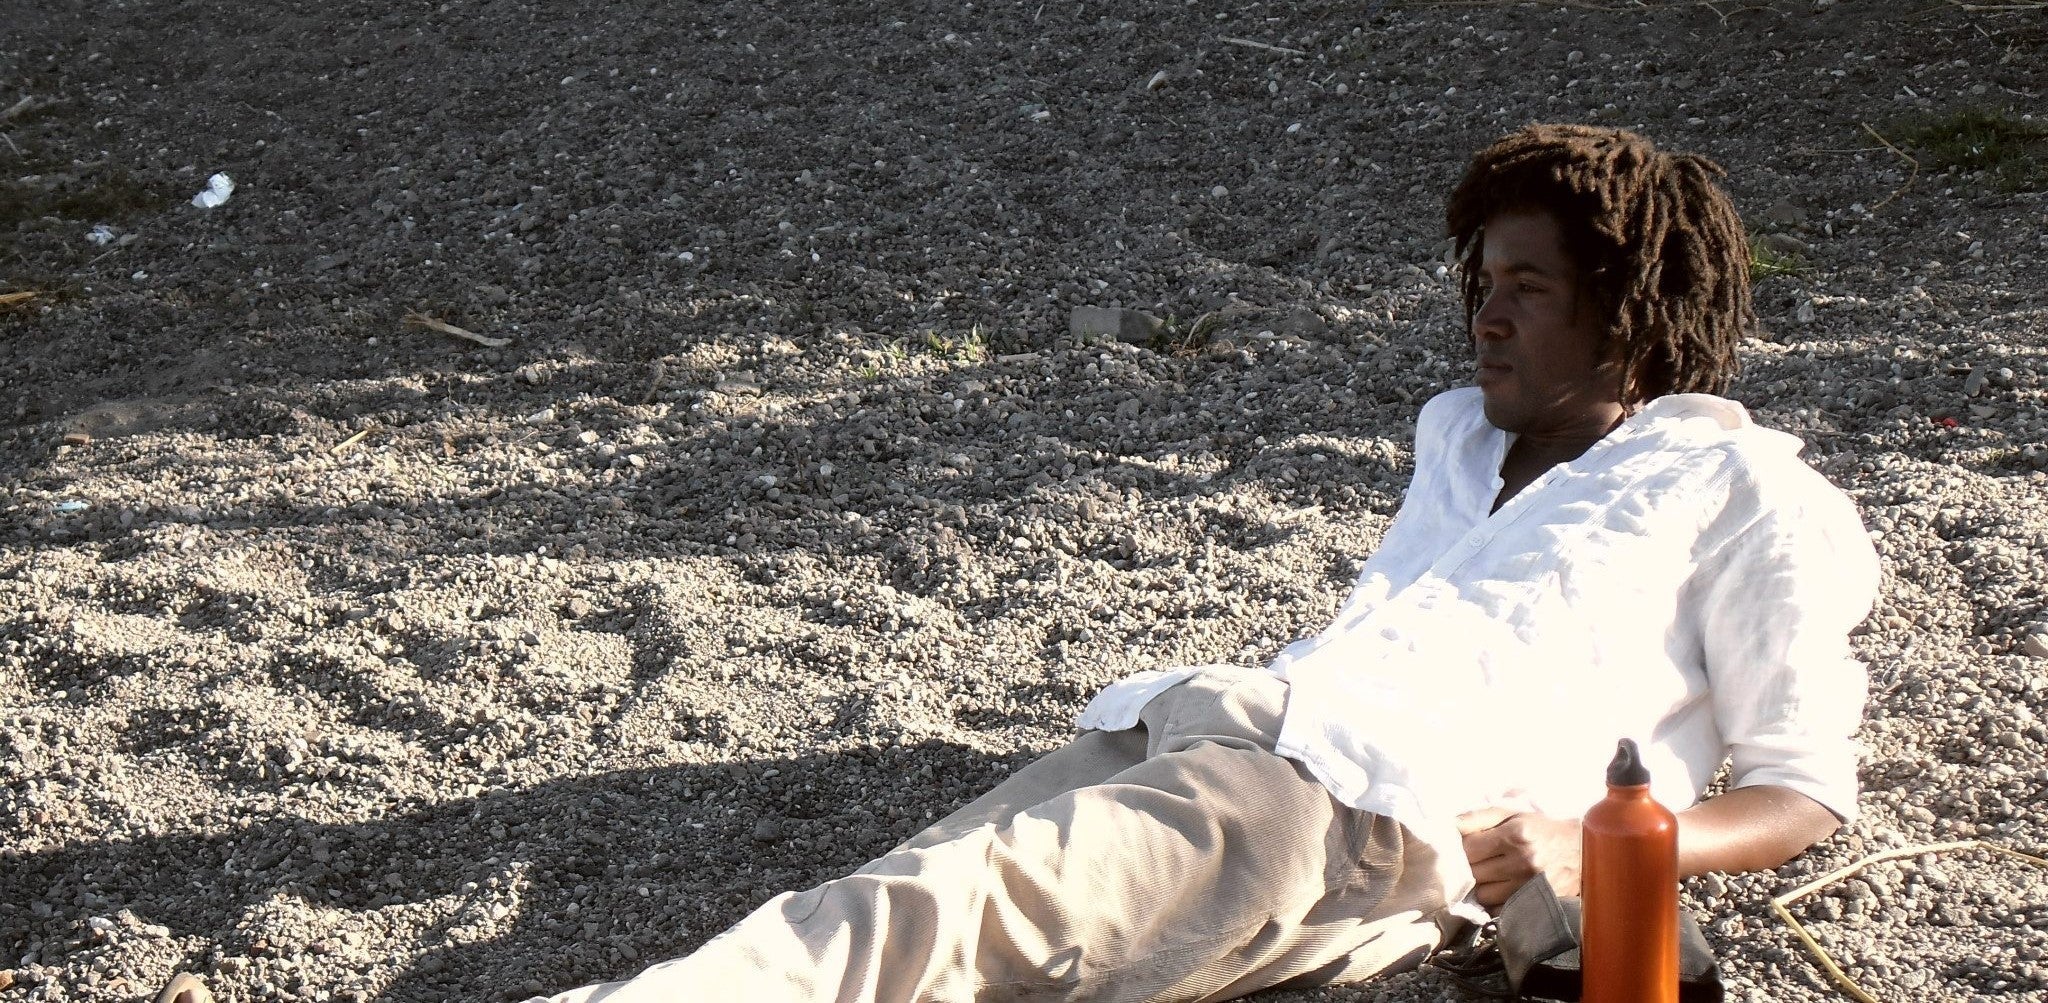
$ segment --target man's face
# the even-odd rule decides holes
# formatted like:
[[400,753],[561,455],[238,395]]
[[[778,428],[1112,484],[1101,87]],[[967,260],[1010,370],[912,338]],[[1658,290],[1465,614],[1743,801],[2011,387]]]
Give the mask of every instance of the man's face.
[[1478,366],[1474,382],[1483,390],[1485,415],[1495,427],[1527,437],[1561,439],[1597,438],[1613,427],[1623,413],[1619,398],[1620,360],[1609,346],[1590,298],[1581,294],[1579,269],[1566,250],[1559,225],[1551,214],[1540,210],[1499,214],[1484,224],[1481,271],[1482,304],[1472,319],[1472,341]]

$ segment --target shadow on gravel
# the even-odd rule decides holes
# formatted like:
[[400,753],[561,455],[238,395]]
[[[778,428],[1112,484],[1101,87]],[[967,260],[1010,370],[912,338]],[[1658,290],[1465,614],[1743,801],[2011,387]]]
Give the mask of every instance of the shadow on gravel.
[[[334,546],[404,564],[446,555],[586,552],[612,560],[718,553],[747,564],[783,555],[884,556],[898,587],[941,593],[959,570],[951,551],[1013,556],[1028,577],[1030,556],[1006,552],[1018,516],[1036,515],[1056,523],[1069,549],[1128,571],[1175,557],[1134,551],[1124,522],[1089,517],[1097,504],[1120,508],[1124,492],[1191,501],[1247,489],[1269,491],[1296,506],[1392,512],[1404,485],[1406,457],[1300,443],[1304,432],[1342,443],[1384,420],[1361,422],[1355,412],[1412,414],[1421,398],[1462,381],[1460,373],[1419,377],[1405,363],[1438,339],[1419,332],[1414,344],[1379,349],[1404,365],[1378,367],[1369,355],[1328,376],[1351,397],[1311,382],[1286,384],[1250,399],[1223,399],[1205,383],[1240,378],[1239,364],[1210,357],[1146,357],[1113,375],[1070,372],[1002,374],[972,364],[866,382],[835,373],[763,388],[788,405],[740,410],[707,385],[670,387],[655,410],[626,402],[642,398],[644,369],[610,364],[589,366],[550,423],[498,427],[527,403],[490,388],[326,387],[318,406],[260,389],[212,399],[204,423],[171,427],[235,440],[241,448],[112,458],[141,482],[170,474],[242,488],[247,500],[226,511],[157,507],[129,526],[120,522],[122,507],[150,499],[104,499],[73,517],[24,512],[44,533],[18,544],[24,551],[98,544],[109,562],[146,553],[161,539],[141,532],[146,522],[281,539],[302,547]],[[365,444],[391,472],[309,496],[279,496],[272,466],[302,446],[309,422],[369,419],[379,431]],[[1803,433],[1818,447],[1897,425],[1900,410],[1929,407],[1909,398],[1887,398],[1812,417]],[[1218,510],[1205,516],[1217,545],[1246,550],[1274,545],[1292,533],[1285,525]],[[1735,394],[1759,403],[1803,375],[1799,361],[1752,357]],[[1914,425],[1932,449],[1963,434],[1921,417]],[[365,583],[321,580],[317,588],[349,590]],[[652,441],[624,442],[649,426],[663,431]],[[352,472],[344,463],[323,476],[337,479]],[[40,488],[62,488],[23,470]],[[89,448],[119,451],[118,439]]]
[[[362,449],[382,449],[392,473],[313,497],[279,495],[273,465],[297,450],[304,413],[293,401],[258,390],[212,401],[208,424],[175,423],[171,428],[210,435],[227,426],[243,448],[113,459],[140,480],[169,473],[233,487],[248,499],[227,511],[153,508],[145,520],[235,533],[280,534],[299,545],[344,542],[361,554],[411,562],[433,554],[561,552],[570,545],[615,560],[674,555],[680,543],[732,555],[880,553],[919,565],[904,537],[950,525],[962,546],[1000,552],[1013,516],[1034,505],[1068,531],[1072,548],[1126,567],[1143,560],[1110,528],[1078,511],[1094,501],[1120,504],[1124,491],[1191,500],[1261,484],[1303,506],[1363,502],[1391,512],[1407,458],[1290,444],[1305,431],[1346,440],[1367,425],[1342,413],[1331,389],[1311,383],[1284,384],[1219,408],[1202,383],[1236,378],[1235,363],[1203,357],[1147,359],[1114,376],[1074,372],[1000,376],[970,365],[863,384],[831,381],[766,388],[795,402],[773,411],[719,412],[720,396],[703,386],[674,391],[659,416],[611,397],[581,397],[543,425],[480,428],[485,412],[501,423],[519,403],[493,397],[449,406],[417,391],[395,397],[391,388],[329,389],[323,412],[369,418],[379,431]],[[119,512],[140,499],[101,499],[92,510],[59,521],[40,513],[42,528],[67,532],[22,543],[29,550],[97,543],[116,561],[150,546]],[[1366,374],[1347,408],[1375,413],[1412,412],[1421,398],[1444,385]],[[1253,549],[1286,538],[1282,526],[1237,518],[1215,542]],[[614,446],[634,428],[669,428],[656,441]],[[476,458],[495,438],[522,450]],[[432,474],[429,494],[401,484]],[[1328,414],[1327,431],[1301,419]],[[23,470],[39,487],[62,488]],[[121,451],[114,440],[89,448]]]
[[[436,917],[427,940],[403,946],[405,969],[376,997],[396,1003],[450,1003],[506,999],[629,975],[654,962],[682,955],[779,891],[800,889],[849,871],[928,825],[927,810],[942,814],[992,786],[1024,762],[1023,757],[993,758],[958,745],[931,744],[798,758],[623,771],[492,793],[354,824],[324,825],[286,816],[247,821],[233,834],[186,834],[65,845],[56,849],[13,854],[0,873],[0,900],[13,903],[0,926],[0,943],[42,942],[46,963],[93,918],[126,909],[178,937],[235,929],[235,939],[208,946],[233,959],[305,959],[308,970],[354,931],[379,928],[378,914],[426,910]],[[272,902],[308,899],[328,921],[323,929],[280,928],[265,922]],[[150,875],[105,897],[96,893],[106,875]],[[328,972],[308,979],[327,977],[361,983],[362,972]],[[185,958],[186,968],[209,970],[204,954]]]

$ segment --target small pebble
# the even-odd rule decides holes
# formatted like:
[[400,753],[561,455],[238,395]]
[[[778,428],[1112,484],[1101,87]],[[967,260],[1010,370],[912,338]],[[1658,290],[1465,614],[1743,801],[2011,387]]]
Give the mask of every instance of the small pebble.
[[2024,635],[2019,644],[2020,653],[2033,658],[2048,658],[2048,631],[2035,631]]

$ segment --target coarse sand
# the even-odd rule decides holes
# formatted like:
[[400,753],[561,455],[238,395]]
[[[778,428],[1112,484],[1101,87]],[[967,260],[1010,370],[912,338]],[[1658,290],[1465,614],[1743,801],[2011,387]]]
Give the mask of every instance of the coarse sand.
[[[1328,618],[1399,502],[1419,403],[1469,377],[1440,201],[1474,149],[1529,120],[1616,123],[1715,158],[1768,258],[1737,396],[1858,501],[1886,562],[1881,603],[1854,642],[1872,669],[1862,819],[1777,872],[1687,882],[1737,1000],[1806,1003],[1842,998],[1767,907],[1768,897],[1873,851],[1966,837],[2039,851],[2048,814],[2048,610],[2048,196],[2027,181],[1945,164],[1905,139],[1915,123],[1969,108],[2040,127],[2048,84],[2048,14],[2037,2],[1413,3],[980,3],[32,2],[0,13],[0,980],[0,1000],[145,1001],[176,970],[200,972],[226,1001],[499,1001],[613,977],[687,951],[774,893],[845,873],[1061,740],[1073,712],[1103,683],[1148,665],[1260,660]],[[1881,1001],[2048,998],[2048,872],[1977,851],[1888,862],[1799,904],[1814,932]],[[1428,969],[1355,988],[1265,994],[1274,1003],[1467,999]],[[1072,334],[1075,307],[1142,309],[1164,323],[1119,337]],[[216,172],[235,182],[224,204],[192,204]]]

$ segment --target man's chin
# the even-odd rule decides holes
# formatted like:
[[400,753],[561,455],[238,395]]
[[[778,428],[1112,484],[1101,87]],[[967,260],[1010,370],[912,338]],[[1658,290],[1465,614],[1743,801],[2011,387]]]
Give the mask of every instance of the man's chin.
[[1498,429],[1505,431],[1512,431],[1521,425],[1521,412],[1500,395],[1482,388],[1483,404],[1483,412],[1488,422]]

